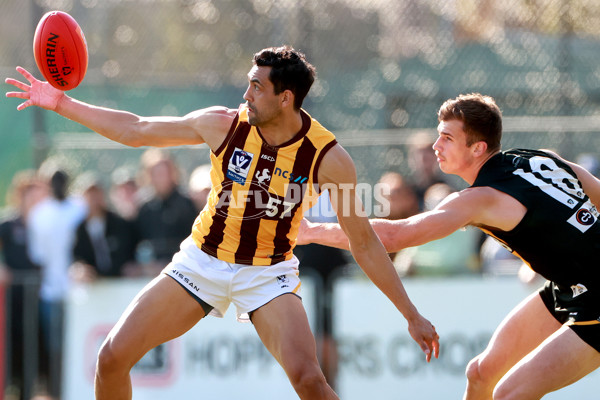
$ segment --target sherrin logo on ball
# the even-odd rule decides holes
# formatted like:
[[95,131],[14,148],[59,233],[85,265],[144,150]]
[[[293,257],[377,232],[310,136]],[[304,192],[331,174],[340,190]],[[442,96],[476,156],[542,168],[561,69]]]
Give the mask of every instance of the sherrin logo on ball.
[[88,62],[88,55],[87,44],[82,30],[73,17],[63,11],[52,11],[47,13],[40,19],[34,35],[33,50],[35,61],[44,78],[55,88],[65,91],[70,90],[78,86],[86,74]]

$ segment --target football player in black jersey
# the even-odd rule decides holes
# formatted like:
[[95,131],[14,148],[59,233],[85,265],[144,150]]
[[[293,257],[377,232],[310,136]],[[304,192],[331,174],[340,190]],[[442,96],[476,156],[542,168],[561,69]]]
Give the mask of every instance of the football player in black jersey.
[[[539,399],[548,393],[571,384],[600,367],[600,269],[594,262],[600,253],[600,225],[597,208],[600,204],[600,181],[582,167],[566,160],[551,152],[525,149],[501,151],[502,114],[492,97],[477,94],[470,94],[447,100],[438,111],[438,138],[433,146],[441,171],[457,175],[472,186],[447,197],[434,209],[402,220],[375,219],[371,222],[389,253],[442,238],[465,226],[475,226],[497,239],[519,256],[533,269],[548,280],[544,287],[521,302],[500,324],[486,349],[468,364],[466,374],[468,380],[464,400],[492,399]],[[317,224],[303,221],[298,244],[315,243],[347,249],[348,242],[337,224]]]

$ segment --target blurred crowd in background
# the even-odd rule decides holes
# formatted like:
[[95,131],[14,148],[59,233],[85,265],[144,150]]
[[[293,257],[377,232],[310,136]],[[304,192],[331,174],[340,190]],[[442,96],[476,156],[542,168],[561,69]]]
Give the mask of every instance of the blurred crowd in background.
[[[155,276],[170,260],[182,240],[190,234],[194,219],[204,206],[210,188],[209,167],[200,165],[191,175],[188,182],[181,182],[178,168],[168,152],[152,148],[142,155],[139,170],[116,169],[108,185],[93,171],[77,173],[68,170],[51,159],[46,160],[38,170],[23,170],[14,175],[0,229],[1,263],[2,279],[6,286],[8,374],[6,399],[29,398],[22,395],[24,390],[57,395],[60,391],[61,354],[62,350],[64,301],[74,284],[89,284],[103,278]],[[29,374],[36,382],[25,382],[24,370],[31,369],[31,329],[39,330],[38,354],[34,374]]]
[[[167,265],[182,240],[189,236],[194,219],[205,206],[210,188],[210,165],[198,165],[188,177],[184,175],[171,153],[161,149],[148,149],[141,155],[138,169],[116,168],[108,179],[90,171],[70,171],[50,157],[36,170],[22,170],[14,175],[0,223],[1,275],[5,287],[7,324],[6,345],[7,353],[6,400],[59,398],[65,297],[74,286],[92,284],[99,279],[153,277]],[[468,227],[443,239],[418,247],[408,248],[390,255],[400,275],[446,277],[469,274],[510,275],[529,283],[537,281],[535,275],[515,257],[493,240],[484,236],[478,229]],[[458,190],[439,169],[432,147],[434,138],[423,131],[412,136],[410,142],[410,175],[390,170],[381,176],[378,183],[386,185],[390,219],[405,218],[433,208],[450,193]],[[352,263],[349,252],[316,245],[298,246],[296,253],[301,261],[301,273],[316,279],[322,286],[318,303],[315,329],[323,368],[330,382],[335,386],[337,359],[332,322],[332,305],[330,301],[336,277],[345,276],[360,277],[359,268]],[[585,153],[576,160],[597,174],[598,162],[594,156]],[[311,211],[309,219],[320,219],[319,215]]]

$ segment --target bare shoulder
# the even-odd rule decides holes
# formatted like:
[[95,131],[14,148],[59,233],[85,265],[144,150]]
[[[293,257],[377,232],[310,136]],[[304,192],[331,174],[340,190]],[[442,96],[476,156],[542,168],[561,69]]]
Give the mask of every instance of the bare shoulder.
[[184,120],[194,128],[213,151],[220,146],[228,132],[237,114],[237,109],[232,109],[220,106],[214,106],[194,111],[184,116]]
[[341,146],[341,145],[336,144],[325,154],[319,167],[318,176],[319,181],[321,184],[328,183],[354,183],[356,180],[356,172],[354,163],[347,151]]

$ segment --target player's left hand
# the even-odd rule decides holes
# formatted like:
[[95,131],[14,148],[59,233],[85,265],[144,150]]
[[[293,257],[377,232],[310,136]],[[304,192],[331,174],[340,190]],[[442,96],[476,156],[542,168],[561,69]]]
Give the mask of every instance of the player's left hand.
[[426,361],[430,362],[432,355],[437,359],[439,355],[439,336],[433,324],[419,314],[414,320],[408,322],[408,329],[411,336],[419,345],[426,356]]

